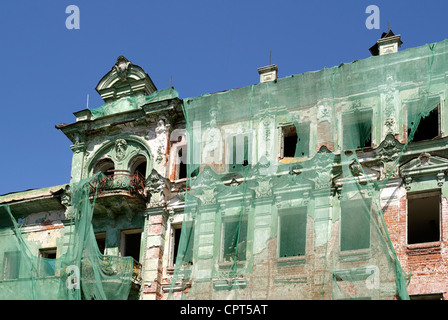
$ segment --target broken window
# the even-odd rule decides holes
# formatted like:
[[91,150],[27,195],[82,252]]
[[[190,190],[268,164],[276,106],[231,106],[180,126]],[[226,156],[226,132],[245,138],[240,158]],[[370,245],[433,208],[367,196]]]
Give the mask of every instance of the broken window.
[[286,126],[282,127],[282,158],[289,157],[294,157],[296,152],[296,147],[298,138],[296,130],[296,127],[293,125],[289,125],[291,126]]
[[307,214],[306,207],[301,208],[294,208],[283,210],[279,212],[279,257],[287,257],[300,256],[305,254],[306,240],[306,230]]
[[141,228],[136,229],[130,229],[121,231],[120,246],[120,256],[129,256],[133,257],[135,261],[139,262],[140,258],[141,240]]
[[39,256],[43,259],[40,259],[39,273],[41,277],[50,276],[54,276],[55,274],[55,268],[56,260],[57,248],[45,248],[43,249],[39,249]]
[[[440,122],[439,124],[440,115],[439,114],[440,108],[438,104],[426,117],[421,118],[417,128],[415,130],[412,142],[417,142],[421,141],[434,139],[440,135]],[[408,137],[411,133],[411,130],[414,125],[414,119],[408,119]]]
[[297,125],[290,125],[282,127],[282,133],[281,158],[296,157],[305,157],[309,155],[310,123],[301,123]]
[[222,262],[244,261],[246,260],[247,232],[247,228],[248,226],[246,217],[241,220],[228,220],[223,222],[222,227]]
[[367,148],[372,146],[372,111],[357,111],[350,113],[345,113],[342,119],[343,127],[343,150],[349,150]]
[[440,240],[440,194],[439,190],[434,192],[429,192],[413,194],[408,194],[408,219],[407,223],[408,229],[408,244],[431,242]]
[[184,265],[189,264],[189,265],[193,264],[193,256],[194,234],[194,229],[193,224],[187,222],[186,227],[182,227],[182,225],[172,225],[172,245],[171,266],[174,266],[176,262],[180,262]]
[[19,277],[20,265],[21,259],[21,255],[19,251],[10,251],[4,253],[3,266],[2,278],[3,280],[7,280],[18,279]]
[[370,248],[370,225],[371,203],[369,199],[359,199],[355,200],[341,201],[341,232],[340,241],[341,251],[365,249]]

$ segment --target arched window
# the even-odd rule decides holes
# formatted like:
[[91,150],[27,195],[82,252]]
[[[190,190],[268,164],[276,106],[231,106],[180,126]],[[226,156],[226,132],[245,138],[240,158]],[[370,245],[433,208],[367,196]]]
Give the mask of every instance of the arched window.
[[145,156],[141,155],[138,155],[132,159],[129,164],[129,170],[131,174],[135,174],[137,173],[143,177],[144,178],[146,178],[146,173],[147,161]]
[[103,172],[106,176],[113,176],[115,167],[114,164],[114,162],[110,159],[103,159],[98,161],[93,170],[94,175],[95,174],[99,172]]

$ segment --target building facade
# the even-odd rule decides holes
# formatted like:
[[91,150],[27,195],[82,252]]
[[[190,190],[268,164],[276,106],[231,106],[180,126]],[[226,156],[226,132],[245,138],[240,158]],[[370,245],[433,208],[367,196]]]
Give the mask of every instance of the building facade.
[[[129,299],[165,299],[185,297],[198,299],[345,299],[350,298],[397,299],[447,299],[448,272],[446,245],[448,234],[448,191],[446,181],[448,170],[448,120],[445,99],[448,88],[448,42],[399,51],[400,37],[388,32],[371,49],[373,57],[330,69],[278,79],[276,65],[259,68],[260,83],[252,86],[188,99],[180,99],[175,88],[158,89],[142,68],[121,57],[95,88],[106,104],[98,108],[75,111],[76,122],[56,126],[72,143],[71,181],[63,185],[0,196],[0,204],[7,204],[20,223],[22,233],[36,255],[51,259],[66,253],[70,206],[70,184],[103,173],[98,183],[92,224],[99,250],[104,255],[134,257],[134,275]],[[8,266],[8,255],[0,257],[3,286],[18,280]]]

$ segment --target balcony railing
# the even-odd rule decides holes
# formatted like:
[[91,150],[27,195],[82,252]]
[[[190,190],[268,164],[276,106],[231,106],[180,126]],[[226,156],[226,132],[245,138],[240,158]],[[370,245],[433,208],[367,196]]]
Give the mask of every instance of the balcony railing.
[[[125,190],[131,193],[140,194],[144,194],[145,182],[145,178],[141,174],[137,172],[133,174],[126,170],[114,170],[106,173],[106,176],[98,180],[95,180],[91,185],[91,190],[93,191],[97,188],[98,194],[106,191],[121,190]],[[98,183],[100,185],[95,185]]]

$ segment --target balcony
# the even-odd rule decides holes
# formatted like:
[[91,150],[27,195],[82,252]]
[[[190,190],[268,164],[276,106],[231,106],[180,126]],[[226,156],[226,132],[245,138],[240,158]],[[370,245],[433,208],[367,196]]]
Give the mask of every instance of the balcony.
[[[107,172],[106,176],[101,179],[97,182],[96,180],[91,184],[91,191],[94,192],[96,187],[98,194],[111,191],[120,191],[118,190],[126,191],[133,194],[138,194],[143,195],[145,186],[145,179],[140,173],[130,174],[130,172],[126,170],[113,170]],[[98,182],[99,184],[97,187]]]
[[114,170],[107,172],[105,177],[95,181],[90,184],[92,194],[97,190],[97,198],[95,204],[95,213],[113,216],[125,213],[131,221],[135,213],[139,211],[144,210],[146,202],[145,189],[145,178],[139,173],[132,174],[126,170]]

